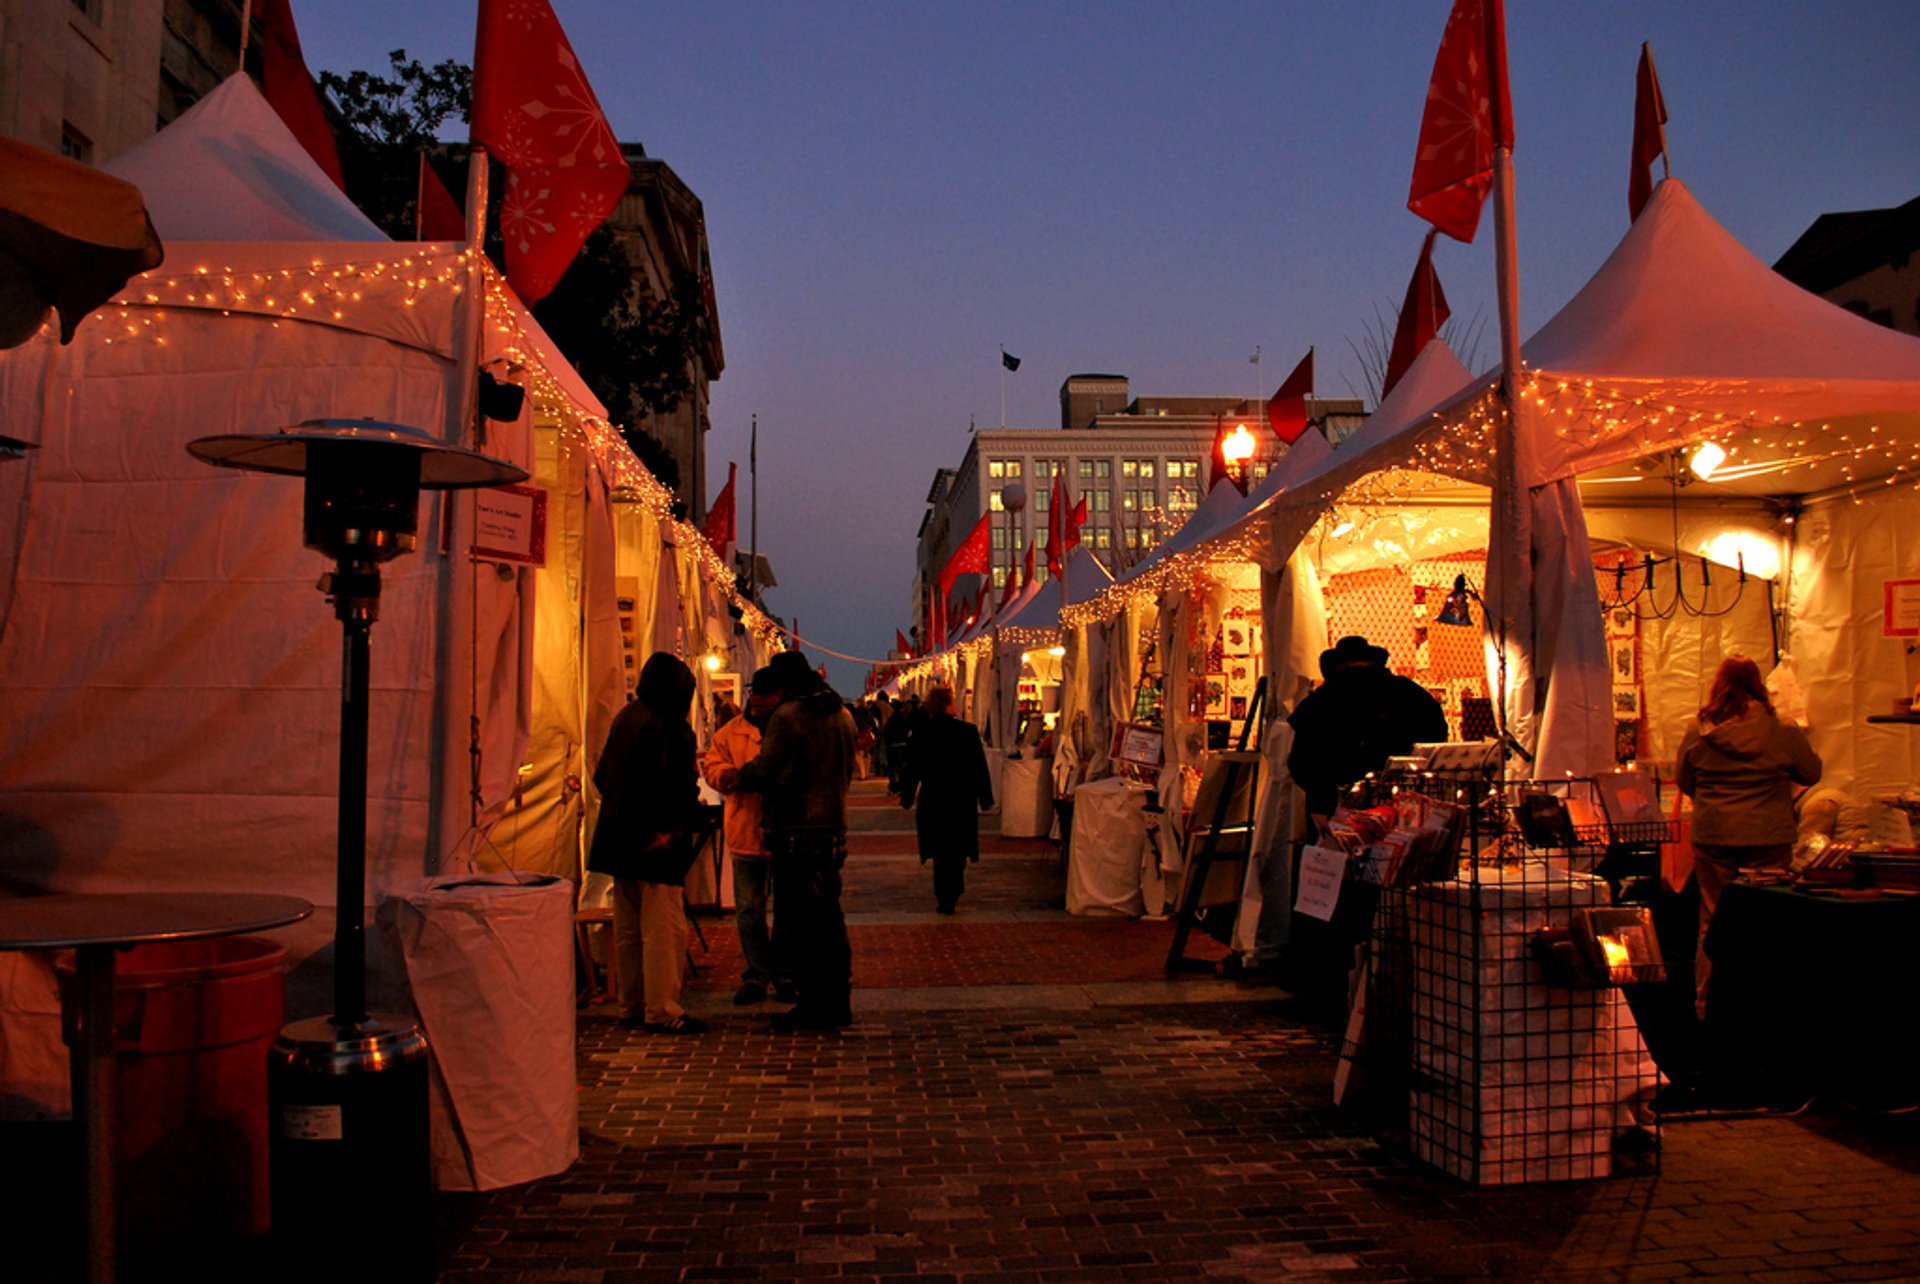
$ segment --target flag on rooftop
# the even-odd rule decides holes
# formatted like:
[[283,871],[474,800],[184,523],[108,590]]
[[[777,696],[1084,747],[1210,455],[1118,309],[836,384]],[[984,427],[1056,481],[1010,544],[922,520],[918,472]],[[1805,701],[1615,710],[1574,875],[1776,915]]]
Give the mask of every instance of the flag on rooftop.
[[1383,400],[1398,383],[1427,344],[1435,337],[1450,315],[1450,310],[1431,260],[1431,253],[1438,229],[1432,229],[1427,234],[1401,309],[1380,393]]
[[1280,440],[1290,445],[1297,440],[1307,427],[1306,401],[1312,391],[1314,379],[1314,350],[1311,346],[1308,352],[1266,404],[1269,424]]

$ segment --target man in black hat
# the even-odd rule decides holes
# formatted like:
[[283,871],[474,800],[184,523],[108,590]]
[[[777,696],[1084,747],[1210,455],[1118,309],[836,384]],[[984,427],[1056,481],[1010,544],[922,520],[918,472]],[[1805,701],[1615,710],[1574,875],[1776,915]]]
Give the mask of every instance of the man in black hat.
[[1305,793],[1309,812],[1319,818],[1332,814],[1343,788],[1385,767],[1388,757],[1412,752],[1413,744],[1446,741],[1449,729],[1442,707],[1423,686],[1386,668],[1390,653],[1359,636],[1346,636],[1319,657],[1324,681],[1299,704],[1288,719],[1295,736],[1288,758],[1289,771]]
[[766,666],[780,689],[780,701],[767,721],[757,756],[740,771],[738,788],[759,791],[763,800],[763,820],[775,886],[777,935],[783,922],[791,926],[792,965],[798,996],[796,1007],[773,1018],[776,1030],[833,1030],[850,1024],[851,955],[841,904],[841,870],[846,858],[846,802],[853,774],[855,727],[841,699],[797,652],[781,652]]

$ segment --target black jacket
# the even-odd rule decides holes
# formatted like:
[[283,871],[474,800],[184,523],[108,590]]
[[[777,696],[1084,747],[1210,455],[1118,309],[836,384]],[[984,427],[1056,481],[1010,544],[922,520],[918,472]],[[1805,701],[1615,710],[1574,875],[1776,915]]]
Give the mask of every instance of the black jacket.
[[1385,766],[1387,757],[1409,753],[1415,743],[1443,742],[1448,738],[1448,726],[1442,706],[1420,685],[1381,666],[1361,665],[1337,670],[1303,700],[1287,720],[1296,734],[1288,758],[1289,772],[1306,793],[1309,812],[1329,815],[1337,804],[1340,790]]
[[846,801],[852,778],[855,731],[852,717],[837,694],[824,686],[810,695],[786,699],[775,709],[763,731],[759,755],[742,769],[740,788],[757,791],[763,796],[763,824],[768,834],[845,834]]
[[649,659],[642,670],[635,699],[616,715],[592,779],[602,795],[599,817],[589,850],[587,869],[619,877],[639,877],[651,882],[680,883],[693,859],[690,836],[697,813],[696,740],[687,718],[696,686],[692,672],[677,658],[661,651]]

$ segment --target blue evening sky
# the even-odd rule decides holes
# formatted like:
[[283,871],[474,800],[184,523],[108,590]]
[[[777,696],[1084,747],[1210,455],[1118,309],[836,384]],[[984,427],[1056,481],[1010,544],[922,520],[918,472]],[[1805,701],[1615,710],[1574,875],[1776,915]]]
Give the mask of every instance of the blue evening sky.
[[[1008,426],[1056,426],[1059,384],[1075,371],[1126,373],[1137,395],[1269,394],[1309,345],[1317,346],[1322,395],[1354,395],[1364,386],[1352,347],[1402,296],[1425,225],[1404,209],[1414,141],[1448,0],[1352,0],[1348,3],[932,0],[911,3],[552,0],[618,134],[668,162],[705,203],[727,369],[714,388],[707,468],[717,488],[728,460],[745,465],[750,415],[760,415],[760,543],[781,579],[768,604],[824,646],[879,657],[908,618],[915,535],[933,469],[960,461],[970,425],[1001,424],[1000,344],[1024,363],[1003,381]],[[1624,232],[1634,72],[1641,41],[1652,42],[1668,107],[1673,171],[1735,236],[1770,263],[1823,211],[1895,206],[1920,194],[1920,5],[1900,0],[1508,0],[1523,330],[1531,332],[1579,288]],[[390,48],[429,61],[472,58],[472,3],[293,0],[312,69],[384,69]],[[1475,371],[1496,361],[1490,211],[1474,246],[1440,240],[1435,261],[1457,318],[1484,318]],[[859,669],[835,665],[835,685],[857,694]]]

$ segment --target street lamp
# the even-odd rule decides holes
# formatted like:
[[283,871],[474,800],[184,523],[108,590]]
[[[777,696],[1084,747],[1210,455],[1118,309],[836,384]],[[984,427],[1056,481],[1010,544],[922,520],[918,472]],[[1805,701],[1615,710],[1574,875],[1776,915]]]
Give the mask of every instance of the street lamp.
[[1243,479],[1246,462],[1256,453],[1257,445],[1253,436],[1245,424],[1240,423],[1222,439],[1221,452],[1230,474],[1237,484]]
[[383,1228],[397,1256],[380,1267],[425,1275],[431,1268],[430,1165],[427,1130],[427,1045],[421,1030],[405,1015],[366,1012],[364,929],[369,640],[378,612],[381,564],[415,548],[420,490],[482,487],[524,481],[525,470],[475,451],[440,443],[418,428],[366,419],[313,419],[273,433],[209,436],[188,443],[191,454],[218,467],[304,477],[304,544],[336,560],[320,583],[344,632],[339,768],[333,1016],[292,1023],[282,1030],[270,1056],[270,1094],[274,1101],[272,1200],[276,1233],[332,1238],[346,1232],[378,1242]]

